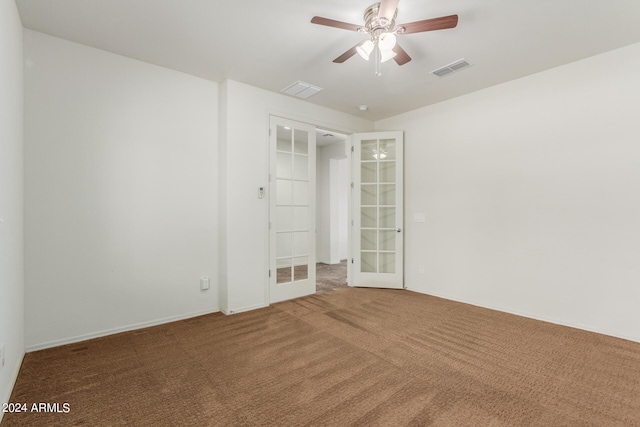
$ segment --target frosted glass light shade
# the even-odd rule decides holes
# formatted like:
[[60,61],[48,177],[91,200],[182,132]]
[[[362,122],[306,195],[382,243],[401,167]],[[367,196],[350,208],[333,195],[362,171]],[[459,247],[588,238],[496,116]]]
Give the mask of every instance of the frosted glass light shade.
[[395,47],[396,43],[396,38],[395,34],[391,33],[384,33],[380,36],[378,44],[381,51],[383,52],[392,50]]
[[392,50],[381,50],[381,54],[380,59],[381,62],[385,62],[389,60],[394,58],[396,56],[396,52],[395,52]]
[[357,53],[364,59],[368,61],[371,53],[372,52],[374,47],[374,43],[370,40],[367,40],[366,42],[356,48]]

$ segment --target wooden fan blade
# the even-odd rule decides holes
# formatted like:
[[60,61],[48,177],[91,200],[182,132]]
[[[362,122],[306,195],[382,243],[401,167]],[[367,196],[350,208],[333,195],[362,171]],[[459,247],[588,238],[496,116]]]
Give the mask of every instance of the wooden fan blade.
[[357,53],[357,47],[361,46],[362,44],[366,42],[366,40],[359,43],[350,49],[345,52],[341,55],[332,61],[335,63],[342,63],[353,56]]
[[393,50],[396,54],[397,55],[393,58],[396,62],[400,66],[405,64],[413,59],[406,53],[406,51],[398,44],[397,43],[393,49]]
[[353,31],[359,31],[357,30],[363,27],[357,25],[331,19],[315,16],[311,19],[311,23],[337,28]]
[[406,28],[402,34],[408,34],[452,28],[457,27],[458,19],[458,15],[451,15],[442,17],[429,19],[427,19],[397,26]]
[[378,12],[378,18],[386,18],[390,23],[393,19],[398,5],[399,0],[381,0]]

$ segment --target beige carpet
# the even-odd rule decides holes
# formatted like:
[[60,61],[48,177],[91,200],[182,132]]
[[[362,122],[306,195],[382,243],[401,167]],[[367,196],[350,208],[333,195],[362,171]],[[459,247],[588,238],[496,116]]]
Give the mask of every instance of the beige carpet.
[[6,414],[1,426],[241,426],[342,426],[349,425],[372,426],[621,426],[640,425],[640,344],[400,290],[342,289],[231,316],[216,314],[33,353],[26,355],[11,402],[69,403],[70,413],[34,413]]

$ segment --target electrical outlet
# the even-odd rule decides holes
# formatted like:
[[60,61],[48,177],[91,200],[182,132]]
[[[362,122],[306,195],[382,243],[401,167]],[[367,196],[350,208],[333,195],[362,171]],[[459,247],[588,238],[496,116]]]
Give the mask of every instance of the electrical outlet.
[[200,289],[203,290],[208,290],[210,287],[210,281],[209,277],[202,277],[200,280]]
[[420,265],[418,268],[418,272],[421,273],[425,273],[425,270],[423,265]]

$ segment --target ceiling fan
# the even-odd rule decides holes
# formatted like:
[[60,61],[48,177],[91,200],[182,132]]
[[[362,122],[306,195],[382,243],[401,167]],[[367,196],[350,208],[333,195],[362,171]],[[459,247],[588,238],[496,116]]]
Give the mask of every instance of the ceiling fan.
[[457,27],[458,15],[452,15],[418,21],[396,26],[395,21],[398,11],[397,7],[399,0],[383,0],[370,6],[364,12],[364,26],[357,25],[322,17],[315,16],[311,19],[311,23],[369,34],[369,39],[362,41],[333,60],[334,63],[342,63],[357,53],[368,61],[372,53],[375,55],[376,75],[381,76],[380,64],[393,58],[398,65],[404,65],[412,59],[401,46],[396,43],[396,34],[408,34],[452,28]]

